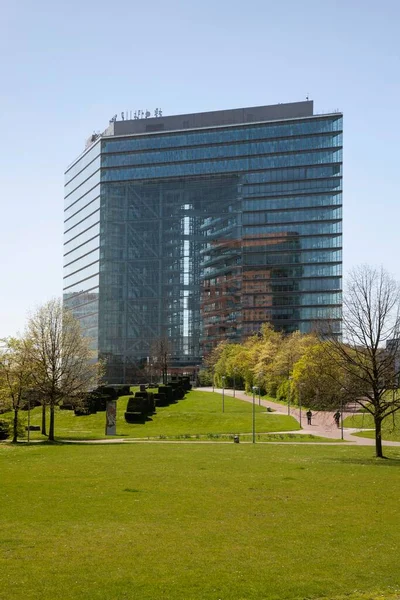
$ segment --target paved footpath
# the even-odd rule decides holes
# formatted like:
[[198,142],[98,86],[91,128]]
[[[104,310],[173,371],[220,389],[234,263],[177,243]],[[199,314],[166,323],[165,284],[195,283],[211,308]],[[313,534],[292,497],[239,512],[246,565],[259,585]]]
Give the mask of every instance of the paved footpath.
[[[341,440],[341,429],[337,427],[334,421],[333,412],[323,411],[313,411],[312,424],[307,425],[306,409],[303,408],[300,415],[300,409],[297,407],[290,407],[290,414],[301,424],[302,428],[299,432],[277,432],[280,433],[288,433],[311,434],[322,437]],[[356,445],[375,446],[375,439],[357,437],[352,434],[363,430],[354,428],[344,428],[344,441]],[[276,413],[288,416],[288,410],[287,406],[271,401],[260,399],[261,406],[272,408]],[[235,390],[235,396],[240,399],[252,403],[254,399],[242,391]],[[400,442],[388,441],[384,441],[383,446],[400,446]],[[234,396],[233,389],[225,389],[224,394],[228,396]],[[213,392],[213,387],[197,388],[202,391]],[[354,412],[344,412],[344,419],[348,416],[352,416]],[[214,388],[214,392],[222,394],[223,390],[218,388]],[[256,394],[255,398],[256,404],[260,403]]]

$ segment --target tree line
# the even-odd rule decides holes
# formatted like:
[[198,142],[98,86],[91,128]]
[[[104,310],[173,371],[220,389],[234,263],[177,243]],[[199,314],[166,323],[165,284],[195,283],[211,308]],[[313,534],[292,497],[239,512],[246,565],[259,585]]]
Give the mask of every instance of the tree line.
[[64,401],[73,400],[78,403],[87,392],[97,386],[102,374],[103,366],[97,359],[90,346],[90,339],[82,334],[80,324],[69,311],[64,308],[61,300],[57,299],[48,302],[36,310],[28,320],[24,334],[16,337],[12,337],[1,340],[0,351],[0,413],[7,410],[13,412],[12,441],[17,442],[20,431],[19,422],[19,412],[29,401],[38,400],[42,407],[42,433],[47,435],[46,418],[46,409],[49,410],[48,440],[54,441],[55,416],[55,408]]
[[351,271],[348,277],[343,300],[343,328],[341,333],[336,331],[333,323],[329,321],[315,321],[312,333],[302,334],[298,331],[288,334],[276,331],[268,324],[264,324],[259,332],[249,337],[242,343],[221,342],[206,358],[206,369],[200,373],[201,383],[222,386],[224,377],[224,386],[241,386],[249,392],[253,386],[261,387],[262,392],[280,400],[290,400],[298,403],[300,394],[303,404],[316,409],[336,410],[350,401],[355,402],[374,418],[376,456],[383,457],[382,444],[382,422],[400,409],[400,286],[383,268],[377,269],[364,264]]

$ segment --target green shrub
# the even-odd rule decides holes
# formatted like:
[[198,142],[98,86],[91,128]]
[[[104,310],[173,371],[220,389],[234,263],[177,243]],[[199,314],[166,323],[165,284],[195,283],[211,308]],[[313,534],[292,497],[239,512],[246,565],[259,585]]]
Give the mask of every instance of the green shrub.
[[10,437],[10,433],[11,429],[9,420],[3,418],[1,419],[0,420],[0,440],[4,440]]

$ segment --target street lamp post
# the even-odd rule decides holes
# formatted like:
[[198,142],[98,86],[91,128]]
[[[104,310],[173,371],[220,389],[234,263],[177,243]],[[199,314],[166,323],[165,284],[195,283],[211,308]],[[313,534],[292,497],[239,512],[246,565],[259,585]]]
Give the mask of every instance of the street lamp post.
[[254,445],[255,441],[255,396],[256,386],[253,386],[252,390],[253,392],[253,403],[252,422],[252,442]]
[[302,428],[302,392],[301,387],[302,389],[302,384],[299,384],[299,418],[300,428]]
[[236,369],[235,367],[233,370],[233,397],[235,397],[236,379],[235,381]]
[[222,411],[224,414],[224,397],[225,381],[225,376],[222,376]]
[[216,369],[212,368],[212,390],[214,393],[214,384],[215,370]]
[[30,399],[28,396],[28,443],[30,443]]
[[341,401],[341,437],[342,441],[344,438],[344,434],[343,417],[343,412],[344,408],[343,403],[343,395],[345,392],[346,391],[345,388],[341,388],[341,397],[340,395]]
[[289,376],[288,379],[289,383],[288,390],[288,416],[290,416],[290,412],[291,394],[291,384],[292,376]]

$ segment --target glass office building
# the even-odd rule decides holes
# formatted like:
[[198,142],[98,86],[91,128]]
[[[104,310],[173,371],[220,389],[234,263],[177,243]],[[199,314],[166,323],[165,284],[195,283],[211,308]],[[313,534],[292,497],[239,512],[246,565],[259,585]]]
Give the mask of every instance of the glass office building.
[[147,119],[112,120],[104,133],[91,139],[87,149],[65,172],[64,303],[76,314],[99,355],[107,360],[108,382],[135,381],[138,372],[152,359],[152,348],[160,339],[168,339],[171,366],[187,372],[200,364],[203,356],[221,340],[240,341],[258,330],[264,321],[283,331],[310,331],[319,319],[330,319],[340,332],[341,315],[342,217],[342,114],[337,113],[314,115],[312,101]]

